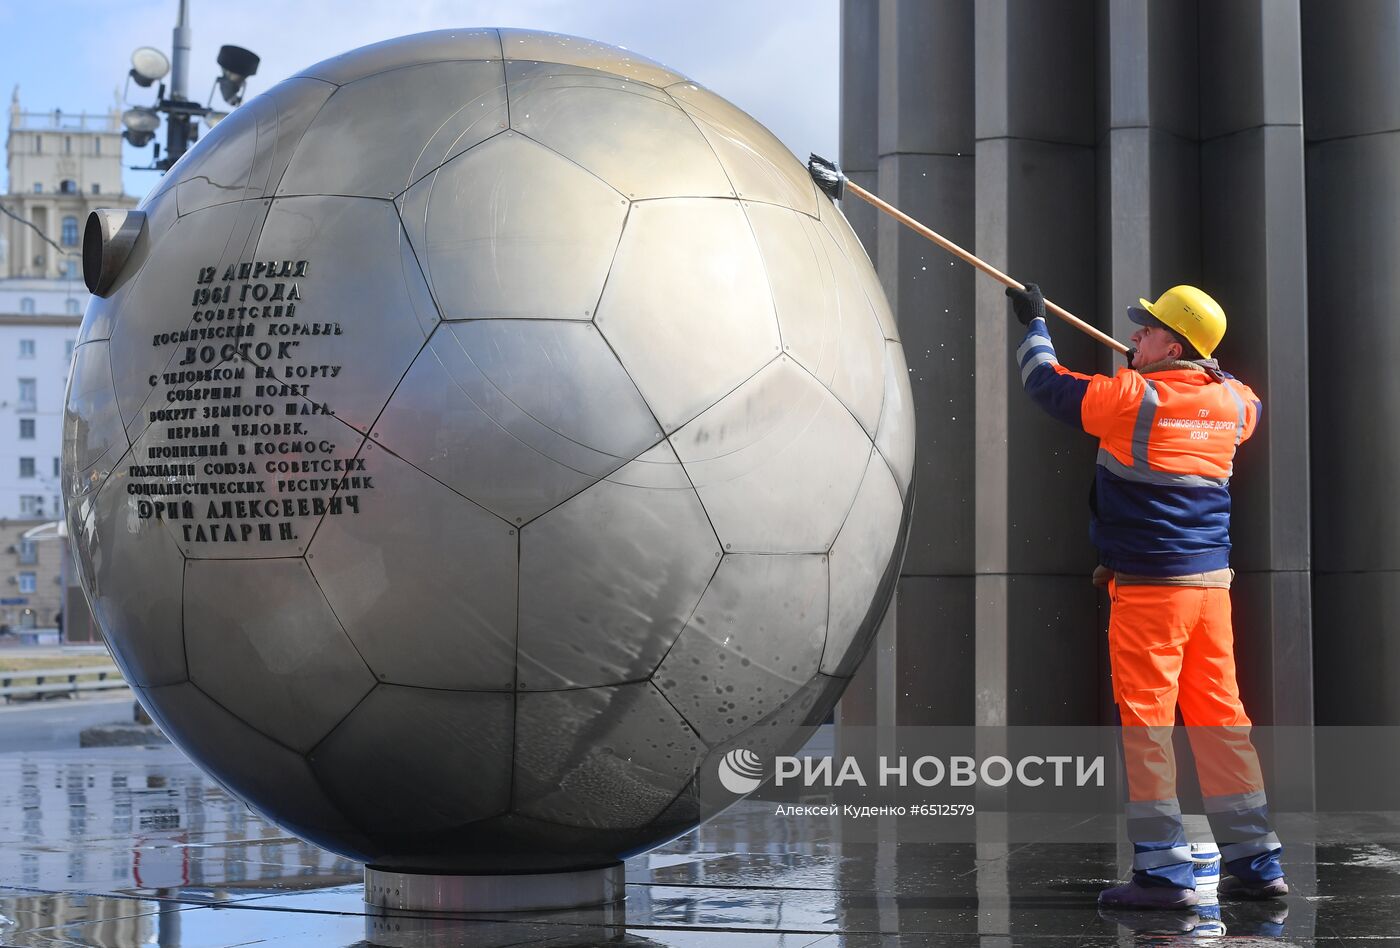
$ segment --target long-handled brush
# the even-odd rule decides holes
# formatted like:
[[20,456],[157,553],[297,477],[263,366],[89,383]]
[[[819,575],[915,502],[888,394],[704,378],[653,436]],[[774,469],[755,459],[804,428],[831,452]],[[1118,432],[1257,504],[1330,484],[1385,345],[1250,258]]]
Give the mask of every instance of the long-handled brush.
[[[809,157],[808,170],[819,188],[834,200],[840,200],[847,190],[866,201],[951,253],[1009,287],[1024,289],[1024,285],[979,258],[848,179],[835,162],[813,154]],[[1125,355],[1130,353],[1131,348],[1075,316],[1057,304],[1046,299],[1045,304],[1048,310],[1097,341]]]

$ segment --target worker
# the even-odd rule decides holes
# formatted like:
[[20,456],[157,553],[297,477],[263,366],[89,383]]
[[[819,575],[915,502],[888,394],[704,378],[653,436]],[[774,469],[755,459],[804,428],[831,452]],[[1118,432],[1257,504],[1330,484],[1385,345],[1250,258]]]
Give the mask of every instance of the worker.
[[1017,318],[1029,328],[1016,353],[1022,380],[1030,397],[1053,417],[1100,439],[1091,504],[1091,537],[1100,558],[1094,581],[1107,587],[1111,605],[1108,639],[1114,698],[1119,712],[1128,795],[1127,828],[1134,850],[1132,881],[1101,892],[1099,902],[1110,907],[1180,909],[1198,904],[1190,854],[1177,800],[1171,734],[1178,702],[1191,742],[1207,813],[1227,874],[1217,889],[1221,898],[1268,899],[1287,895],[1279,841],[1271,826],[1260,768],[1236,681],[1229,593],[1229,479],[1237,446],[1255,432],[1263,406],[1250,388],[1221,369],[1211,356],[1227,328],[1224,311],[1209,295],[1194,287],[1179,285],[1127,312],[1138,328],[1132,337],[1131,364],[1112,377],[1074,373],[1058,363],[1045,320],[1045,302],[1037,285],[1028,283],[1023,290],[1007,289]]

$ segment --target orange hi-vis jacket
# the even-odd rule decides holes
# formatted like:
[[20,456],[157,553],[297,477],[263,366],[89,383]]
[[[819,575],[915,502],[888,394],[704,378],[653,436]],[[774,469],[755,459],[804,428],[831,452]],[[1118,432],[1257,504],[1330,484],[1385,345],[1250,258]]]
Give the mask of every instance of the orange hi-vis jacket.
[[1229,564],[1230,497],[1228,488],[1236,447],[1255,432],[1262,410],[1260,400],[1248,386],[1219,369],[1213,360],[1168,363],[1144,374],[1125,367],[1112,377],[1072,372],[1058,363],[1044,319],[1034,319],[1017,353],[1023,383],[1029,395],[1051,415],[1100,439],[1092,507],[1091,536],[1104,566],[1121,573],[1161,577],[1186,576],[1226,568]]

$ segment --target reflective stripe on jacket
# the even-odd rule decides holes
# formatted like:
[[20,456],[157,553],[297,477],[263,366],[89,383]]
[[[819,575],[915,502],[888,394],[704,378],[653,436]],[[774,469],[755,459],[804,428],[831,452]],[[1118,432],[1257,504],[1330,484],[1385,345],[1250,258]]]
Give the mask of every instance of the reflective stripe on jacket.
[[1230,478],[1236,447],[1255,432],[1262,409],[1258,396],[1243,383],[1218,369],[1213,360],[1168,363],[1143,373],[1124,367],[1113,377],[1075,373],[1058,364],[1045,321],[1036,318],[1016,354],[1024,386],[1031,398],[1051,415],[1100,439],[1092,503],[1091,535],[1103,565],[1117,571],[1148,576],[1179,576],[1229,567]]

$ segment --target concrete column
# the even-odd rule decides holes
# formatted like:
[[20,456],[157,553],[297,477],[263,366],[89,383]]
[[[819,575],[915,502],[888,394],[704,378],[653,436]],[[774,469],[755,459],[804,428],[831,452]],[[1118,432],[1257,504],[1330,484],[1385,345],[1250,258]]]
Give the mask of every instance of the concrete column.
[[[1098,63],[1097,138],[1099,145],[1099,303],[1113,335],[1125,341],[1134,329],[1124,311],[1140,297],[1153,297],[1174,284],[1199,282],[1199,180],[1196,144],[1199,100],[1196,3],[1155,3],[1150,0],[1098,0],[1097,59]],[[1121,358],[1102,351],[1098,356],[1100,371],[1111,373],[1124,363]]]
[[[880,66],[879,4],[868,0],[842,0],[840,35],[841,56],[839,162],[844,172],[857,184],[868,189],[875,188],[879,151],[879,88]],[[852,198],[842,202],[842,209],[873,261],[877,257],[875,232],[877,209],[860,199]]]
[[[979,275],[976,286],[975,360],[976,722],[984,725],[1093,722],[1097,714],[1098,649],[1096,596],[1088,580],[1095,561],[1087,536],[1087,486],[1093,475],[1093,440],[1047,417],[1025,395],[1013,354],[1023,328],[1011,316],[1002,285]],[[976,14],[976,246],[978,254],[1022,280],[1036,280],[1049,297],[1092,322],[1095,278],[1094,6],[1091,0],[982,0]],[[1062,363],[1088,371],[1094,367],[1094,343],[1053,318],[1051,328]]]
[[[1201,5],[1201,145],[1203,286],[1223,305],[1230,327],[1217,353],[1223,367],[1254,388],[1264,404],[1263,421],[1254,438],[1240,449],[1231,483],[1235,629],[1238,675],[1245,704],[1257,724],[1296,725],[1313,723],[1310,569],[1306,207],[1304,197],[1300,20],[1297,4],[1273,0]],[[1277,753],[1269,787],[1275,802],[1311,806],[1311,748],[1283,747]]]
[[[868,0],[842,0],[840,33],[841,61],[839,136],[840,147],[839,164],[853,182],[868,189],[875,189],[878,152],[879,5]],[[893,651],[896,608],[892,608],[866,658],[859,667],[836,709],[837,756],[846,755],[843,738],[843,726],[874,726],[877,722],[877,653]],[[843,200],[842,210],[873,261],[876,265],[876,209],[858,198]]]
[[1318,724],[1400,724],[1400,656],[1391,643],[1400,595],[1400,507],[1393,502],[1400,475],[1400,383],[1389,364],[1400,347],[1400,321],[1395,318],[1395,301],[1400,295],[1400,91],[1400,61],[1393,46],[1400,31],[1400,0],[1363,0],[1342,4],[1305,0],[1301,3],[1308,232],[1308,296],[1314,316],[1309,330],[1309,375],[1312,413],[1313,589],[1316,627],[1324,631],[1315,648]]
[[[1097,152],[1097,300],[1100,326],[1125,343],[1135,328],[1126,318],[1126,308],[1177,283],[1200,283],[1200,189],[1197,136],[1199,103],[1197,3],[1156,3],[1149,0],[1097,0],[1095,117]],[[1100,665],[1099,722],[1112,723],[1115,713],[1109,688],[1106,631],[1109,614],[1106,595],[1098,599]],[[1122,357],[1101,347],[1094,353],[1099,373],[1112,374],[1125,363]]]
[[[1094,562],[1087,540],[1086,485],[1093,472],[1092,442],[1085,436],[1045,416],[1025,395],[1013,352],[1024,330],[1012,315],[1002,285],[979,274],[975,294],[975,566],[976,724],[987,726],[1092,722],[1095,718],[1098,672],[1095,595],[1087,578]],[[1037,281],[1049,297],[1092,322],[1095,251],[1093,3],[1088,0],[980,0],[976,12],[976,252],[1021,281]],[[977,856],[998,871],[978,873],[979,893],[993,908],[979,913],[979,931],[1016,935],[1024,914],[1005,907],[1007,845],[982,841]],[[1092,343],[1054,319],[1051,331],[1063,362],[1092,369]],[[997,810],[1016,809],[1011,788],[979,791],[980,829],[1007,825]],[[1003,735],[979,733],[978,755],[1009,754]],[[988,942],[1010,944],[1014,939],[991,937]]]
[[[901,590],[891,671],[895,676],[896,720],[900,725],[970,723],[973,718],[973,509],[974,481],[973,272],[922,238],[883,215],[876,228],[880,274],[900,323],[918,419],[917,504]],[[970,245],[974,237],[973,0],[881,0],[879,7],[879,125],[878,194],[958,243]]]

